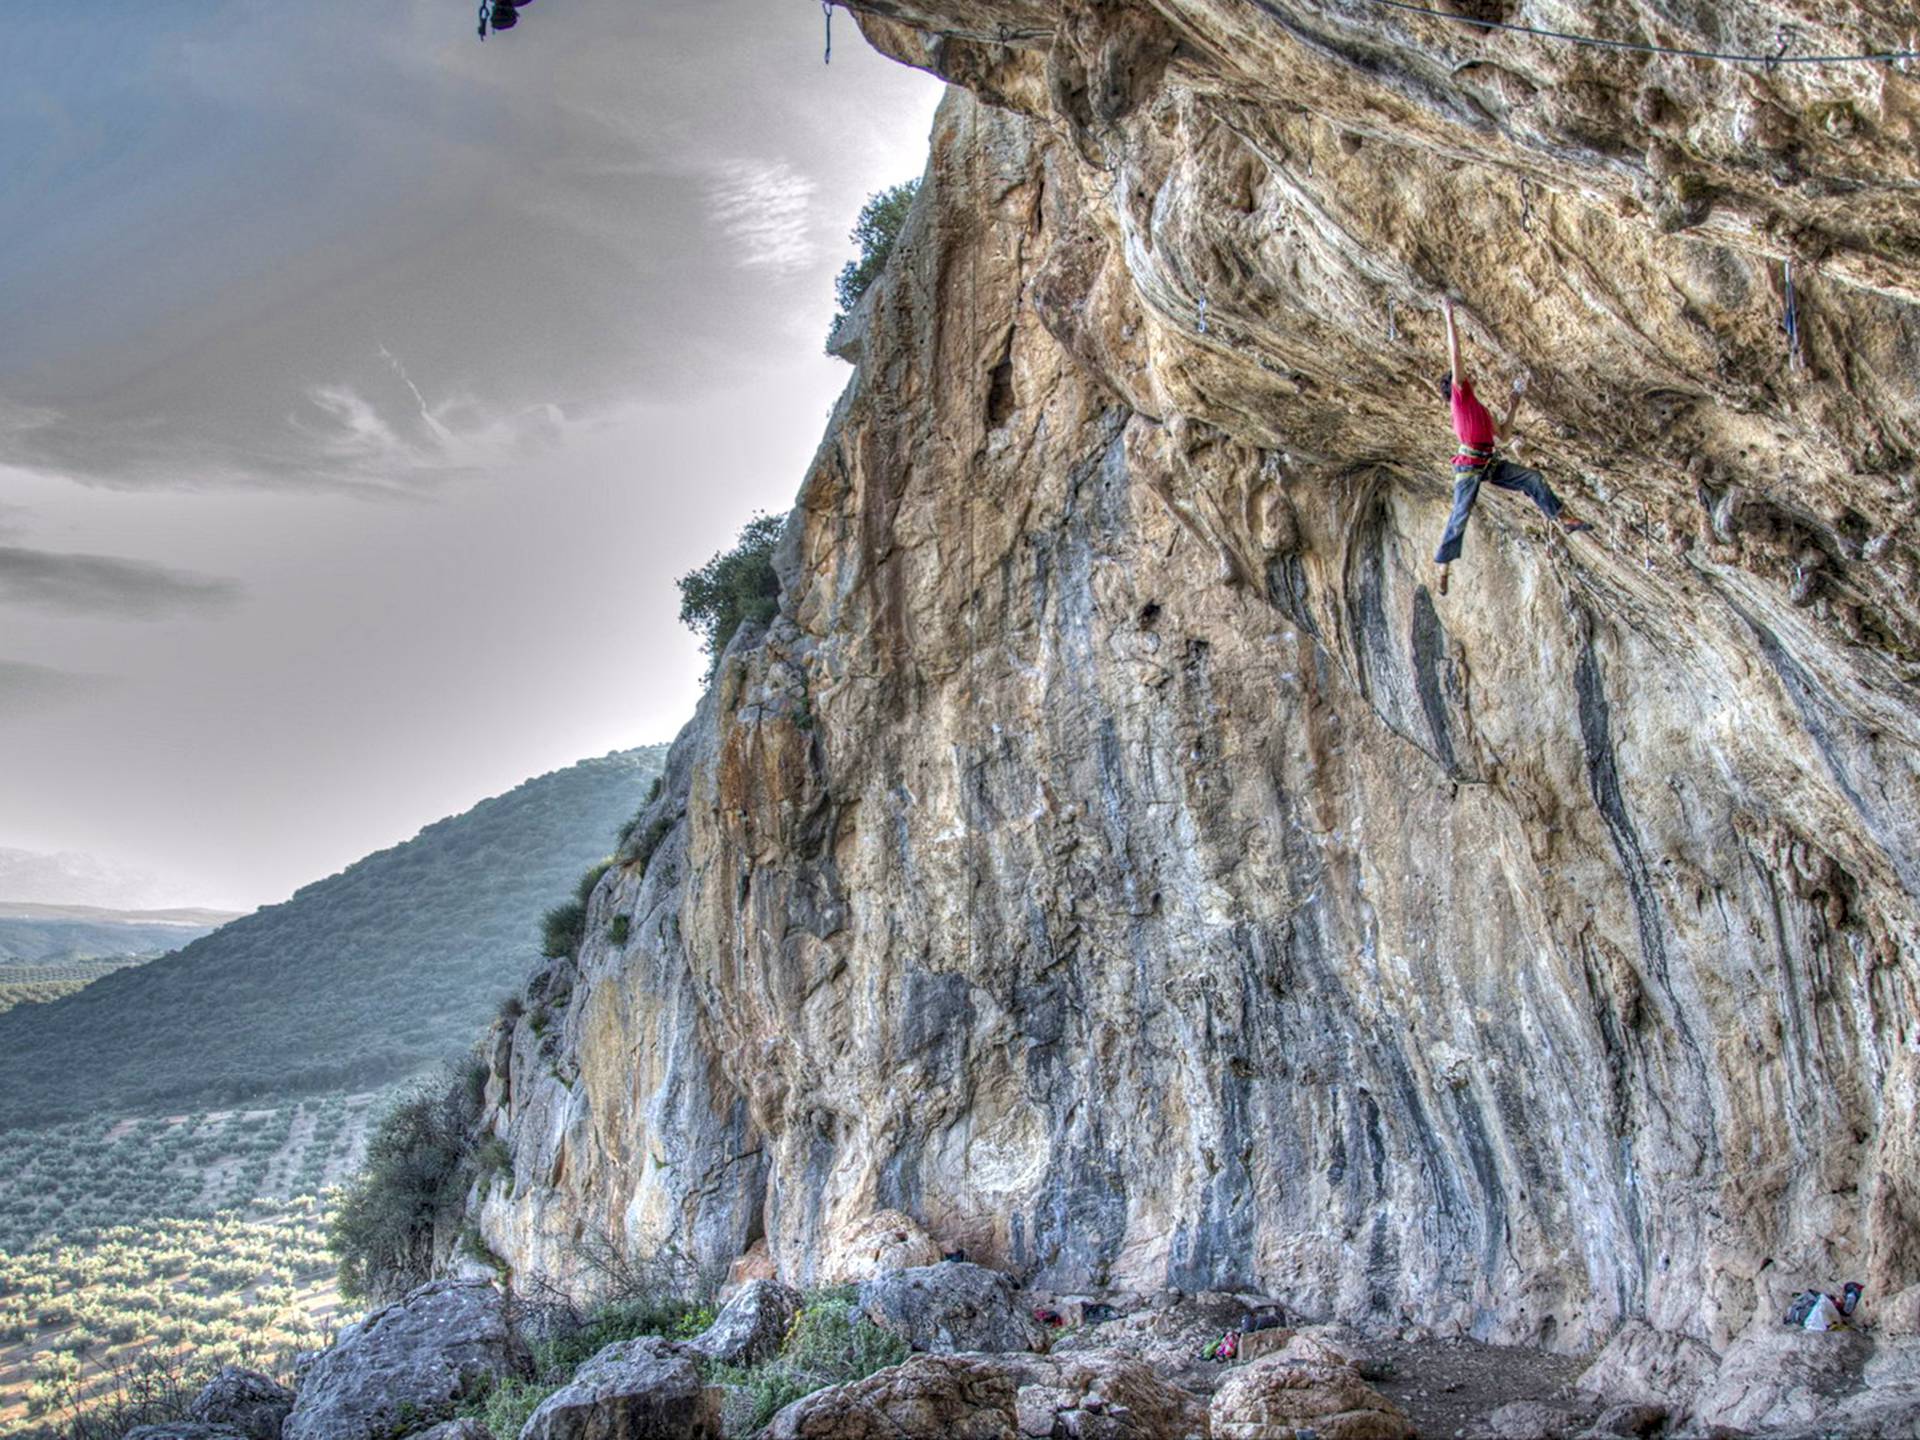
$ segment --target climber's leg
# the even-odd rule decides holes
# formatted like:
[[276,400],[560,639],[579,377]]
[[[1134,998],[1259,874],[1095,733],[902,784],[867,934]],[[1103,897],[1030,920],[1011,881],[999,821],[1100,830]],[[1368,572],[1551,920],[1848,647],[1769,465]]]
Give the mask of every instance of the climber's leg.
[[1587,524],[1574,518],[1538,471],[1522,467],[1503,459],[1495,459],[1485,470],[1485,479],[1496,487],[1521,493],[1531,499],[1547,518],[1570,534],[1590,529]]
[[1562,502],[1547,484],[1540,472],[1522,467],[1504,459],[1495,459],[1486,468],[1485,479],[1498,488],[1518,492],[1530,498],[1549,520],[1557,520],[1563,506]]
[[1487,472],[1485,468],[1456,469],[1453,506],[1435,558],[1437,564],[1444,568],[1458,558],[1461,550],[1464,531],[1477,499],[1482,479]]

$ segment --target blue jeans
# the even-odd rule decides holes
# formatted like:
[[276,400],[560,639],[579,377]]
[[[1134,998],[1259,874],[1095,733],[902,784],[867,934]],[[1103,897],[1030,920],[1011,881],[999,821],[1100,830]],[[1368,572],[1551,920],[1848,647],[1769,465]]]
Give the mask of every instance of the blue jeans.
[[1460,554],[1464,532],[1483,483],[1524,494],[1533,501],[1549,520],[1556,520],[1564,505],[1546,483],[1539,472],[1521,467],[1501,458],[1495,458],[1481,468],[1455,468],[1455,488],[1452,510],[1435,559],[1438,564],[1451,564]]

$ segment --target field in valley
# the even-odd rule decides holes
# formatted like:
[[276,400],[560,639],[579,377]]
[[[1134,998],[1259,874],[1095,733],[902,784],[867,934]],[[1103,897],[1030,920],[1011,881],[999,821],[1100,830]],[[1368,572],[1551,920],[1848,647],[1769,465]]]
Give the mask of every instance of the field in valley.
[[293,1105],[0,1132],[0,1436],[57,1435],[64,1420],[118,1391],[137,1370],[211,1368],[228,1362],[282,1372],[294,1351],[319,1345],[342,1322],[332,1260],[324,1245],[326,1196],[362,1159],[368,1127],[389,1100],[385,1093],[322,1096]]

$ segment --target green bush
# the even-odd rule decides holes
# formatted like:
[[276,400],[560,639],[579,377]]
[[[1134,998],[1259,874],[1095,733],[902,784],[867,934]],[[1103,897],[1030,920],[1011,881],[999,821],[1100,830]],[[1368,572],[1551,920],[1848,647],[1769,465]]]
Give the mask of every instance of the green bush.
[[916,179],[874,193],[864,203],[849,238],[860,250],[859,259],[846,263],[836,279],[836,296],[839,308],[829,332],[829,341],[860,299],[884,270],[919,190],[920,181]]
[[675,818],[669,813],[661,813],[642,831],[638,829],[640,817],[636,816],[634,821],[622,835],[622,859],[626,864],[644,874],[652,856],[671,831]]
[[328,1244],[338,1262],[341,1291],[350,1299],[372,1300],[407,1290],[431,1277],[434,1223],[460,1193],[469,1127],[475,1117],[463,1084],[457,1082],[442,1092],[423,1090],[400,1102],[383,1118],[370,1137],[365,1166],[343,1194],[329,1226]]
[[753,1367],[716,1366],[708,1377],[712,1383],[728,1386],[732,1391],[726,1408],[729,1435],[755,1434],[785,1405],[827,1386],[851,1383],[906,1360],[912,1352],[904,1340],[864,1318],[849,1288],[840,1288],[811,1294],[776,1358]]
[[613,945],[624,947],[629,939],[631,927],[630,917],[624,914],[615,916],[609,925],[609,940]]
[[562,1387],[565,1381],[529,1381],[507,1378],[493,1385],[481,1400],[467,1407],[462,1413],[481,1422],[491,1435],[498,1437],[517,1437],[534,1412],[545,1399]]
[[543,1374],[570,1375],[577,1367],[606,1346],[650,1335],[682,1340],[696,1337],[712,1323],[715,1314],[710,1307],[684,1298],[664,1295],[608,1303],[591,1312],[580,1325],[536,1346],[536,1358]]
[[677,580],[682,598],[680,620],[703,639],[703,651],[709,658],[707,678],[711,680],[727,645],[743,622],[766,623],[778,612],[779,585],[771,557],[784,524],[783,517],[761,514],[749,519],[733,549],[717,553],[704,565]]
[[585,934],[587,903],[598,883],[614,862],[610,856],[588,868],[577,880],[573,899],[547,911],[543,918],[543,938],[542,953],[548,958],[566,958],[576,955]]
[[578,901],[568,901],[545,912],[542,923],[542,953],[545,957],[556,959],[569,957],[575,954],[584,936],[586,917],[586,906]]

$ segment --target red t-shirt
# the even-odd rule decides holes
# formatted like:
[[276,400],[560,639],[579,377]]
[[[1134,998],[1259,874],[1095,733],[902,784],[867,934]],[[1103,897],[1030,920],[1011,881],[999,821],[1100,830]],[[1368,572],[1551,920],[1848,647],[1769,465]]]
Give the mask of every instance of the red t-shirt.
[[[1496,434],[1493,416],[1475,396],[1470,381],[1460,380],[1454,384],[1451,397],[1452,418],[1456,434],[1463,447],[1476,446],[1484,449],[1495,445]],[[1456,455],[1456,463],[1479,464],[1480,460],[1470,455]]]

